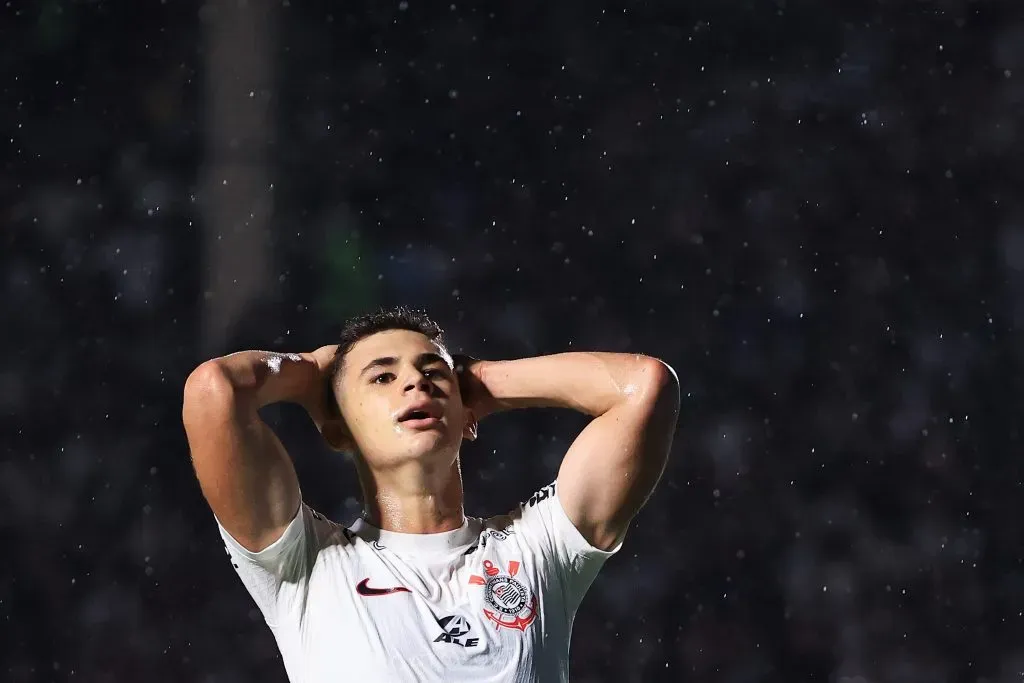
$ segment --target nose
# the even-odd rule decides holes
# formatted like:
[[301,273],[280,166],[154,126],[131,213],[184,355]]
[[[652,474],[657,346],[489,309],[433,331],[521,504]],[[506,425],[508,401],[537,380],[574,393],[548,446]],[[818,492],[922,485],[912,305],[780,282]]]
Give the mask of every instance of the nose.
[[418,389],[429,395],[432,393],[431,388],[431,384],[428,379],[421,372],[417,372],[408,378],[408,379],[404,388],[404,393]]

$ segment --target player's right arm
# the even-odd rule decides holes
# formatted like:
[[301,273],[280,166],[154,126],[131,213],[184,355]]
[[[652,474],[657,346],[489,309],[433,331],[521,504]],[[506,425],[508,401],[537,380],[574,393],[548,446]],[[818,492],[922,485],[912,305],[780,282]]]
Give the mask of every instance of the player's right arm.
[[279,538],[295,516],[301,503],[299,485],[292,461],[281,442],[259,415],[259,408],[278,402],[294,402],[304,406],[320,428],[326,418],[328,401],[327,368],[333,355],[334,345],[303,354],[282,354],[260,351],[245,351],[204,362],[191,373],[185,384],[182,415],[194,467],[204,496],[223,528],[243,547],[252,552],[262,551]]

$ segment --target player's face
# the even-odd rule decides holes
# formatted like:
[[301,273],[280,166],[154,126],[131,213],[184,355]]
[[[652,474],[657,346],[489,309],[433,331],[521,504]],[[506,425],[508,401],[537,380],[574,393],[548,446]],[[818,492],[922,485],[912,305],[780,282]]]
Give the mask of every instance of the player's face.
[[446,349],[419,333],[405,330],[392,330],[372,335],[357,342],[345,357],[338,394],[343,418],[361,455],[371,468],[383,470],[403,465],[412,460],[437,460],[437,465],[449,467],[457,455],[464,435],[471,429],[472,416],[463,406],[450,355]]

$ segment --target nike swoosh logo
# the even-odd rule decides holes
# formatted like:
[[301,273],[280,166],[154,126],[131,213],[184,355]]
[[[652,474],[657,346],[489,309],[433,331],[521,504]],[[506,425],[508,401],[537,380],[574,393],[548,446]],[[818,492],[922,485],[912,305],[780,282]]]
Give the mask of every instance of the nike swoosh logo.
[[357,584],[356,589],[359,594],[367,597],[388,595],[403,592],[411,593],[410,589],[401,586],[385,588],[375,588],[368,585],[369,578],[365,578]]

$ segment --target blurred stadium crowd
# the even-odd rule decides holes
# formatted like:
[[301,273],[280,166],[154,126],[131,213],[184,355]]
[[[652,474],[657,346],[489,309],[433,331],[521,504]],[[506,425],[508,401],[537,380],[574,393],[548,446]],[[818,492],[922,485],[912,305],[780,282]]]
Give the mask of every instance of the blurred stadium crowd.
[[[183,378],[202,359],[246,347],[299,352],[330,342],[345,315],[399,302],[427,309],[447,327],[452,347],[492,359],[588,348],[644,352],[668,360],[682,376],[683,413],[672,459],[660,487],[596,582],[575,622],[571,671],[576,681],[900,681],[1020,681],[1024,667],[1024,492],[1019,465],[1024,274],[1023,192],[1024,23],[1014,2],[814,3],[809,1],[473,4],[237,2],[124,3],[39,0],[0,7],[1,157],[0,524],[5,547],[0,595],[0,678],[6,681],[283,681],[284,671],[269,632],[231,568],[193,477],[179,417]],[[581,417],[538,410],[492,417],[462,455],[470,515],[501,514],[551,480]],[[267,412],[295,459],[307,501],[335,520],[358,514],[354,472],[326,449],[299,408],[281,405]]]

